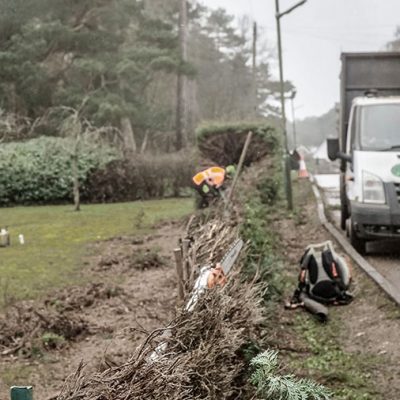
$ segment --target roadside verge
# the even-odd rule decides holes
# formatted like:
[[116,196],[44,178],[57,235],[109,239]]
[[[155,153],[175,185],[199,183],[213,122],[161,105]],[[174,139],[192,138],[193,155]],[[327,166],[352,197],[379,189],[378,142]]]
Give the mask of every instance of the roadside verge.
[[322,197],[313,177],[311,176],[310,180],[311,180],[313,192],[317,202],[318,215],[321,223],[328,232],[333,236],[346,252],[359,267],[397,304],[400,305],[400,294],[392,284],[385,278],[366,260],[349,244],[345,236],[331,223],[327,220],[325,212],[325,206],[323,202]]

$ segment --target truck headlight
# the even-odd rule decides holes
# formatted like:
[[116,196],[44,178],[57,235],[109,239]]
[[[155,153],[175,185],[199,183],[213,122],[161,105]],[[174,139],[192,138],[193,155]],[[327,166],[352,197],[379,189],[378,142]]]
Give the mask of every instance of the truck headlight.
[[366,203],[381,204],[385,204],[386,202],[384,187],[382,180],[378,177],[368,172],[363,171],[363,177],[362,181],[363,191],[363,202]]

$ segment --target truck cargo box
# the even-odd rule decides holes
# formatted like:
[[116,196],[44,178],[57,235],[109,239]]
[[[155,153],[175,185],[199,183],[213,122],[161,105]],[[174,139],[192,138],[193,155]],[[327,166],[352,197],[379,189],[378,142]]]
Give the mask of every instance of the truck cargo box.
[[341,92],[341,107],[340,139],[342,152],[344,151],[349,117],[352,102],[355,97],[363,96],[370,91],[380,97],[393,96],[400,96],[400,52],[375,52],[373,53],[342,53]]

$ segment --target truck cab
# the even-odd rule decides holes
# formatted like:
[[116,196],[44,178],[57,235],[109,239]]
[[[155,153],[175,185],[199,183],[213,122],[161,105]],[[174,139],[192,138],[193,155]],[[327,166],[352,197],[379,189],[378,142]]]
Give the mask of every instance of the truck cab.
[[369,96],[367,97],[358,97],[353,100],[349,120],[345,152],[350,158],[345,167],[343,188],[346,205],[343,216],[346,221],[346,228],[353,246],[361,253],[365,252],[365,241],[394,237],[400,238],[400,97],[388,97],[382,98]]

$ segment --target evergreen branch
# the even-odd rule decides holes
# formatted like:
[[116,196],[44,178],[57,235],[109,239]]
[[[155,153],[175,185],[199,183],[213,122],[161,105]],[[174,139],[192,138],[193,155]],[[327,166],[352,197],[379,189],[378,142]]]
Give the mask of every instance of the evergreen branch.
[[258,394],[262,396],[262,398],[270,400],[328,400],[332,397],[328,389],[312,381],[304,379],[298,379],[293,375],[278,375],[278,371],[279,365],[277,356],[278,352],[272,350],[268,350],[255,357],[250,364],[255,369],[249,380],[257,389]]

